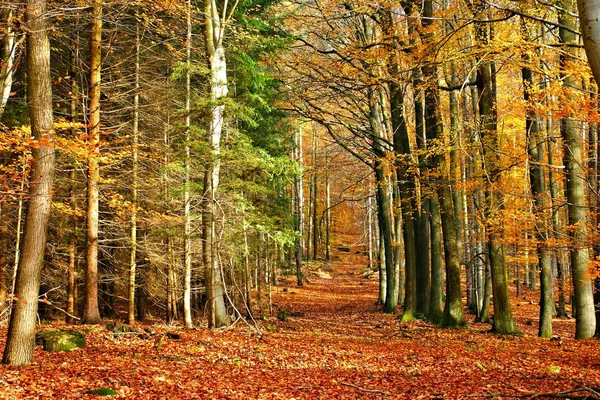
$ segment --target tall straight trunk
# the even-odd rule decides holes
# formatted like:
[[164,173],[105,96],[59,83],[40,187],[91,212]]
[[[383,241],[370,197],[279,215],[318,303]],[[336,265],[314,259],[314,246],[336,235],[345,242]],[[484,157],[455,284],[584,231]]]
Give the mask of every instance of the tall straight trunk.
[[132,138],[132,182],[130,228],[130,237],[131,243],[130,254],[128,296],[128,323],[131,324],[135,322],[135,304],[136,282],[137,256],[137,219],[138,197],[138,158],[139,136],[139,108],[140,68],[140,40],[139,25],[136,25],[136,43],[134,89]]
[[82,322],[86,324],[97,324],[101,321],[98,303],[98,253],[99,197],[99,188],[100,170],[99,166],[100,146],[100,106],[101,84],[101,59],[102,19],[102,0],[92,0],[92,11],[90,33],[90,61],[89,116],[89,140],[87,202],[87,237],[84,305]]
[[320,231],[318,221],[318,176],[316,172],[315,167],[317,161],[316,156],[317,149],[316,144],[316,134],[313,134],[313,165],[312,184],[311,182],[312,190],[312,208],[312,220],[313,236],[312,234],[313,241],[312,250],[313,254],[312,259],[317,260],[318,258],[319,242],[319,233]]
[[184,306],[184,323],[186,328],[190,330],[193,326],[191,304],[192,259],[191,236],[191,142],[191,59],[192,35],[191,0],[187,0],[187,24],[186,47],[186,55],[185,90],[186,94],[185,101],[185,132],[184,185],[184,294],[183,298]]
[[[524,99],[526,103],[526,134],[528,139],[529,171],[531,190],[534,202],[534,211],[536,218],[535,230],[537,239],[538,263],[541,275],[540,311],[539,328],[539,337],[552,338],[553,290],[552,279],[551,252],[548,246],[548,219],[545,169],[543,166],[545,162],[544,149],[544,137],[539,120],[533,108],[528,105],[531,100],[531,92],[534,88],[535,83],[532,70],[523,66],[522,73],[524,92]],[[528,65],[529,57],[524,54],[524,65]],[[520,278],[517,276],[518,283]]]
[[[402,216],[400,211],[402,198],[397,184],[394,184],[391,190],[393,195],[392,204],[392,214],[394,222],[394,266],[396,273],[396,281],[397,301],[399,305],[403,305],[404,297],[404,290],[405,278],[404,274],[405,264],[405,257],[403,235],[403,225]],[[397,181],[396,170],[392,171],[394,181]]]
[[[462,294],[460,280],[460,259],[454,209],[452,189],[450,185],[450,170],[446,158],[446,154],[441,154],[434,152],[433,164],[438,167],[440,178],[436,185],[437,196],[439,201],[446,270],[446,298],[442,322],[442,326],[455,326],[464,324],[462,305]],[[426,116],[426,131],[432,145],[442,146],[445,141],[441,115],[439,89],[437,85],[438,76],[436,64],[431,64],[424,69],[425,75],[430,82],[425,92]],[[430,6],[425,8],[425,16],[431,17],[431,2],[425,1]]]
[[314,197],[313,188],[313,175],[314,173],[311,169],[308,179],[308,200],[306,222],[306,226],[304,230],[306,231],[305,248],[304,253],[307,261],[312,261],[313,227],[313,209],[314,211],[313,203]]
[[[225,305],[223,281],[218,254],[217,222],[216,217],[218,209],[218,193],[221,161],[220,157],[221,149],[221,137],[225,123],[224,119],[225,113],[225,105],[223,101],[228,96],[227,70],[224,44],[225,34],[225,22],[219,14],[215,0],[205,0],[204,4],[205,16],[205,40],[210,69],[211,105],[208,135],[210,147],[208,198],[208,205],[210,224],[210,238],[206,245],[210,246],[210,261],[206,275],[207,281],[208,313],[209,327],[219,328],[230,324]],[[224,17],[227,10],[223,10]]]
[[47,31],[46,0],[29,0],[26,7],[28,86],[29,112],[32,136],[41,146],[32,149],[33,164],[31,184],[29,190],[29,204],[23,239],[23,251],[19,265],[12,311],[9,324],[6,343],[2,360],[2,364],[19,365],[27,365],[32,362],[35,338],[35,328],[42,267],[47,237],[47,227],[51,209],[54,166],[54,136],[50,65],[50,46]]
[[302,267],[303,259],[304,215],[303,208],[304,200],[303,179],[303,175],[302,171],[303,163],[302,134],[302,128],[299,128],[296,134],[294,153],[294,157],[300,168],[300,170],[294,180],[294,210],[295,214],[294,219],[296,234],[294,249],[295,259],[297,286],[303,286],[303,280]]
[[6,212],[6,201],[2,200],[0,203],[0,310],[4,309],[6,301],[8,297],[8,289],[7,285],[8,271],[8,261],[7,257],[8,251],[8,240],[9,242],[8,231],[9,227]]
[[[580,131],[574,115],[570,113],[562,117],[560,130],[563,139],[564,153],[563,161],[566,173],[566,192],[567,196],[571,243],[571,264],[575,302],[576,331],[574,336],[578,339],[590,338],[595,335],[596,323],[591,279],[587,271],[590,260],[588,246],[586,190],[587,185]],[[560,25],[559,32],[560,42],[568,45],[578,42],[577,35],[566,28],[576,29],[575,20],[568,12],[573,9],[572,0],[563,0],[559,2],[560,7],[558,20]],[[578,86],[575,78],[567,72],[562,72],[561,76],[564,83],[565,96],[572,97],[572,90]],[[566,47],[561,55],[561,68],[568,68],[568,64],[576,55],[571,47]]]
[[6,30],[0,43],[1,56],[0,71],[0,117],[2,116],[12,89],[13,79],[17,58],[17,51],[23,41],[17,39],[17,34],[13,28],[13,24],[15,24],[14,10],[10,6],[2,10],[2,20],[6,26]]
[[[414,176],[412,169],[412,157],[410,148],[409,135],[404,112],[404,93],[400,84],[392,80],[389,85],[389,96],[391,115],[391,130],[393,134],[393,150],[406,162],[398,162],[396,166],[396,173],[401,200],[401,210],[403,225],[403,233],[405,253],[405,292],[404,309],[401,321],[410,321],[415,319],[417,315],[417,266],[415,228],[414,224],[415,196],[416,190]],[[390,9],[382,11],[382,29],[384,37],[393,37],[395,33],[395,13]],[[386,60],[388,70],[391,76],[399,78],[401,69],[397,57],[399,49],[394,47],[389,50],[389,56]]]
[[[430,218],[431,200],[427,191],[431,189],[429,183],[422,179],[420,186],[416,188],[415,196],[419,197],[420,190],[420,210],[415,212],[416,219],[414,228],[418,251],[416,256],[417,260],[417,311],[420,316],[428,317],[429,313],[431,282],[431,260],[430,247],[431,241]],[[415,102],[414,100],[416,136],[419,151],[425,154],[427,146],[428,133],[425,125],[423,90],[415,88]],[[425,155],[420,155],[418,161],[421,178],[427,176],[429,167]],[[423,85],[423,77],[420,68],[416,68],[414,72],[413,85],[417,87]]]
[[325,184],[325,244],[325,260],[330,262],[331,258],[331,191],[330,187],[329,164],[329,158],[327,153],[326,155],[326,161]]
[[[17,208],[17,218],[16,227],[15,244],[12,282],[11,285],[11,294],[15,293],[16,278],[18,272],[18,268],[21,256],[22,240],[23,231],[22,227],[23,223],[24,197],[23,195],[25,186],[25,180],[26,179],[22,178],[20,186],[20,193],[19,200]],[[23,164],[22,171],[23,176],[25,176],[27,166]]]
[[253,315],[252,310],[251,273],[250,268],[250,252],[248,243],[248,239],[247,226],[245,218],[245,210],[242,210],[242,220],[244,243],[243,263],[244,283],[244,299],[246,314],[247,318],[252,318]]
[[[424,79],[427,83],[424,93],[425,115],[425,129],[427,140],[426,148],[432,151],[431,160],[431,167],[437,168],[439,177],[433,181],[435,191],[434,199],[439,201],[439,210],[444,246],[444,257],[446,269],[446,298],[441,326],[455,326],[464,324],[462,305],[462,294],[460,280],[460,258],[454,205],[453,200],[454,195],[451,187],[452,177],[451,171],[447,161],[447,155],[439,150],[447,146],[442,123],[438,78],[438,69],[435,62],[430,62],[422,68]],[[423,15],[422,24],[424,28],[429,28],[433,23],[433,4],[431,0],[425,0],[423,4]],[[433,46],[431,34],[425,32],[422,36],[422,42],[427,46]],[[439,269],[441,265],[441,254],[436,254],[440,266],[436,272],[437,284],[441,284]]]
[[374,243],[373,222],[373,212],[371,202],[372,204],[372,197],[370,192],[366,200],[366,228],[367,246],[368,268],[372,272],[374,263],[373,260],[374,248],[373,241]]
[[[378,221],[378,225],[377,223],[380,239],[378,245],[378,250],[377,261],[379,272],[379,292],[377,304],[384,305],[386,300],[387,294],[387,285],[386,262],[385,245],[383,240],[384,234],[382,230],[381,216],[380,213],[377,213]],[[376,194],[379,196],[379,193]]]
[[[588,61],[594,76],[596,82],[600,82],[600,22],[598,18],[600,10],[600,2],[596,0],[577,0],[583,42]],[[573,7],[569,7],[569,12]]]
[[384,312],[389,313],[396,313],[397,295],[395,291],[395,281],[393,257],[393,226],[392,228],[393,219],[390,214],[390,202],[389,204],[390,194],[388,189],[389,183],[388,179],[385,175],[386,173],[383,161],[379,160],[376,163],[375,170],[377,185],[377,196],[378,212],[381,236],[383,245],[385,261],[385,271],[386,293],[384,305]]
[[[78,220],[76,210],[77,210],[76,189],[75,185],[77,176],[76,167],[77,166],[73,165],[70,172],[70,204],[72,212],[72,231],[69,238],[68,252],[69,256],[68,262],[66,299],[67,323],[73,323],[76,312],[77,305],[76,286],[77,262],[77,236],[78,238],[77,226]],[[78,121],[79,117],[78,111],[79,91],[78,79],[76,79],[77,73],[77,65],[79,54],[79,32],[77,32],[71,56],[70,64],[71,84],[70,122],[74,124]],[[77,129],[73,127],[70,132],[74,139],[77,135]]]
[[[399,190],[403,194],[401,200],[401,209],[403,224],[403,235],[405,250],[405,288],[404,311],[402,317],[402,322],[407,322],[415,319],[417,315],[417,242],[415,232],[415,191],[414,177],[411,172],[412,167],[408,165],[398,165],[397,169]],[[392,117],[394,129],[394,150],[399,154],[410,155],[410,150],[408,138],[408,131],[404,117],[401,89],[394,84],[390,84],[391,92]]]
[[[482,288],[482,302],[480,311],[479,316],[477,320],[480,322],[486,323],[490,321],[489,309],[490,309],[492,294],[492,282],[490,257],[488,255],[482,265],[483,270],[482,273],[482,278],[483,280],[481,288]],[[480,243],[478,247],[483,253],[484,246]]]
[[[550,139],[551,127],[551,123],[549,119],[547,122],[546,139],[548,146],[548,164],[550,167],[548,173],[548,181],[552,211],[552,230],[554,239],[558,238],[561,234],[562,230],[559,213],[561,206],[559,202],[559,187],[555,177],[554,168],[554,142]],[[558,302],[557,317],[562,318],[569,317],[566,311],[565,290],[565,267],[563,263],[562,250],[555,247],[553,257],[556,261],[557,271],[557,280]]]
[[264,257],[265,263],[265,267],[263,279],[266,285],[266,290],[268,313],[270,315],[272,315],[272,282],[271,278],[272,268],[269,235],[263,232],[263,239],[265,244],[264,249],[265,247]]
[[392,175],[385,159],[385,155],[387,151],[386,147],[383,143],[386,133],[383,124],[383,114],[381,101],[377,89],[369,89],[369,102],[370,110],[369,119],[372,132],[376,138],[373,145],[374,149],[379,156],[374,162],[375,178],[377,186],[377,207],[380,227],[381,237],[384,247],[385,264],[386,286],[386,293],[383,311],[387,313],[395,313],[397,304],[396,272],[394,264],[393,245],[393,222],[391,203],[392,195],[390,177]]
[[442,222],[440,211],[440,200],[434,197],[431,201],[431,288],[429,314],[429,320],[435,323],[439,323],[442,319],[443,313],[442,305],[443,301],[443,286],[444,278],[443,269]]
[[[488,244],[488,253],[491,271],[494,308],[493,331],[498,334],[514,334],[519,332],[512,316],[508,288],[508,273],[505,261],[505,254],[501,239],[502,235],[502,227],[497,221],[504,204],[504,196],[497,186],[499,182],[502,168],[500,158],[497,119],[495,81],[494,67],[492,63],[480,60],[477,67],[477,87],[479,98],[478,102],[481,131],[481,141],[483,145],[483,159],[486,172],[486,191],[485,196],[486,208],[486,229]],[[482,23],[476,23],[476,38],[479,46],[486,46],[490,38],[489,25]],[[476,16],[483,16],[488,7],[480,1],[475,2]]]

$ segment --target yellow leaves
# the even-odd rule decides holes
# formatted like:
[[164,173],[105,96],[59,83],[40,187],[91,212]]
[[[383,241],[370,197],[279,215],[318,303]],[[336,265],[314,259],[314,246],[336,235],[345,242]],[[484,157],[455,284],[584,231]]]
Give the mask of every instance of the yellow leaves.
[[68,216],[72,216],[81,217],[85,216],[85,211],[81,208],[76,208],[74,209],[70,206],[62,202],[58,201],[53,201],[52,205],[53,209],[53,213],[54,212]]

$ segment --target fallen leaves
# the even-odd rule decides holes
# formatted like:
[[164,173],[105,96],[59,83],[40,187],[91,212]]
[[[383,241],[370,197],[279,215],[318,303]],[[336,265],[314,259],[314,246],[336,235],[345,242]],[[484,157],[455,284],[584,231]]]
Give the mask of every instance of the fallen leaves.
[[[527,393],[567,393],[575,387],[600,388],[600,349],[596,340],[575,341],[572,337],[574,321],[555,321],[555,333],[560,336],[562,344],[535,336],[536,326],[519,325],[526,334],[522,337],[499,337],[488,333],[489,325],[470,322],[468,329],[440,329],[424,321],[402,324],[393,316],[380,313],[374,305],[378,282],[361,278],[362,259],[351,254],[331,264],[335,271],[333,279],[311,278],[311,284],[304,287],[277,291],[274,300],[287,315],[284,321],[276,313],[263,322],[263,336],[241,325],[233,329],[213,332],[203,328],[187,331],[159,324],[150,327],[150,335],[115,335],[108,329],[94,329],[86,334],[87,346],[73,353],[47,353],[37,349],[34,364],[28,367],[0,367],[0,393],[7,398],[92,398],[88,391],[107,387],[117,393],[110,398],[145,399],[230,399],[433,398],[486,398],[499,394],[524,397]],[[518,307],[520,321],[535,319],[536,306]],[[2,342],[6,334],[5,329],[0,335]],[[270,323],[275,329],[265,329]]]

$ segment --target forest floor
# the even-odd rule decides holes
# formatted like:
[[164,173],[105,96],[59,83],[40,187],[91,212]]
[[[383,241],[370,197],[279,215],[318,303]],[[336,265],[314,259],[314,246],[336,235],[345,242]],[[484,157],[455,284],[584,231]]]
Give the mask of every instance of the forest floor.
[[[36,348],[34,365],[19,368],[0,366],[0,399],[42,398],[95,398],[86,391],[109,387],[117,392],[116,398],[141,399],[310,399],[357,398],[373,399],[540,398],[561,398],[596,395],[592,392],[560,393],[579,387],[600,388],[600,344],[595,340],[574,341],[574,320],[554,320],[554,329],[560,340],[537,339],[537,301],[535,293],[526,293],[525,297],[514,301],[514,311],[523,336],[500,337],[489,333],[489,325],[469,322],[467,329],[441,329],[422,321],[402,325],[395,315],[383,315],[375,304],[377,289],[376,276],[366,279],[363,275],[365,259],[355,253],[336,253],[341,257],[323,266],[318,274],[314,265],[307,286],[298,289],[292,279],[273,289],[274,316],[260,321],[262,336],[242,321],[227,330],[211,331],[203,327],[186,331],[180,327],[155,324],[143,326],[154,334],[144,337],[132,334],[115,335],[100,326],[88,331],[86,347],[67,353],[49,353]],[[0,348],[4,347],[6,327],[0,330]],[[276,318],[281,311],[287,314],[286,322]],[[178,333],[179,338],[167,338],[166,332]]]

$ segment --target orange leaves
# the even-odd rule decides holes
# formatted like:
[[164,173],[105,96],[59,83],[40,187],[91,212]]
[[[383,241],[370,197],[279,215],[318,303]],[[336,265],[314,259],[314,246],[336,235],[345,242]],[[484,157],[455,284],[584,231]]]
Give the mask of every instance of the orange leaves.
[[[489,397],[494,393],[522,395],[526,393],[551,393],[567,389],[583,379],[587,386],[600,386],[600,373],[597,368],[600,349],[595,341],[575,341],[572,336],[574,320],[555,320],[555,333],[561,337],[561,343],[535,337],[536,326],[524,323],[536,320],[538,309],[532,300],[537,298],[535,293],[526,292],[527,300],[515,308],[516,319],[526,334],[522,337],[498,337],[487,333],[490,325],[473,323],[466,329],[442,330],[424,321],[401,325],[393,315],[382,315],[373,304],[377,291],[377,279],[362,279],[363,256],[349,254],[343,259],[328,264],[335,270],[333,281],[310,275],[311,283],[301,289],[290,285],[288,292],[276,291],[273,299],[282,309],[296,312],[284,322],[268,316],[262,324],[265,332],[262,338],[242,323],[229,330],[213,331],[203,328],[178,333],[180,339],[173,339],[166,333],[177,328],[163,325],[143,326],[150,336],[132,335],[114,336],[112,332],[99,327],[86,335],[87,347],[71,353],[50,353],[36,350],[36,365],[17,369],[0,367],[0,391],[5,397],[26,398],[83,398],[87,391],[103,387],[113,389],[118,393],[115,398],[161,398],[302,399],[323,398],[365,399],[378,398],[411,399]],[[0,342],[4,341],[6,328],[1,327]],[[264,329],[267,324],[276,324],[276,329]]]

